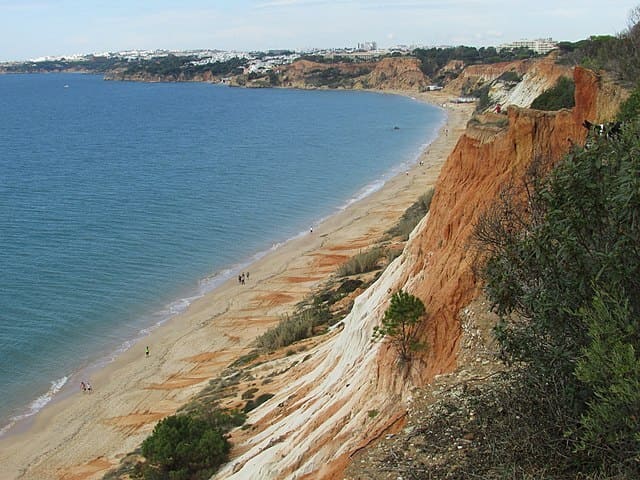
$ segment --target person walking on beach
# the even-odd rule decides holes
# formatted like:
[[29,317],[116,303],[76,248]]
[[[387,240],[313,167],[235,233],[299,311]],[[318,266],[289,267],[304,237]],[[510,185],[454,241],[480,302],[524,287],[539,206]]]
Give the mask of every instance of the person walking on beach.
[[145,356],[148,357],[149,357],[150,353],[149,348],[149,346],[146,346],[145,351]]
[[81,389],[83,393],[86,392],[86,385],[84,381],[80,381],[82,382],[80,383]]

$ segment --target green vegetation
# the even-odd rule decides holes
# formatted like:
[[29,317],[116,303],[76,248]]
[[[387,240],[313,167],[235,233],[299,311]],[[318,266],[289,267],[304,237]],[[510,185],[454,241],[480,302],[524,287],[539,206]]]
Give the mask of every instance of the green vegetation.
[[386,233],[392,237],[400,236],[404,242],[408,239],[410,234],[416,226],[429,211],[430,207],[435,191],[436,190],[432,187],[422,195],[405,211],[397,224],[386,232]]
[[354,79],[369,74],[374,69],[368,64],[364,64],[356,69],[349,71],[334,66],[327,68],[319,68],[310,72],[306,80],[307,83],[312,86],[317,87],[340,88],[338,87],[348,88],[353,86]]
[[330,316],[328,309],[324,308],[308,308],[290,315],[292,316],[287,315],[283,317],[278,325],[266,332],[257,339],[257,347],[267,350],[275,350],[292,344],[300,340],[313,336],[315,328],[326,324]]
[[381,247],[374,247],[367,251],[359,253],[352,257],[345,263],[339,267],[337,275],[343,277],[370,272],[380,268],[379,262],[385,255],[385,249]]
[[426,312],[423,302],[418,298],[401,290],[392,295],[390,305],[385,312],[381,325],[375,327],[372,336],[372,340],[385,340],[391,343],[398,354],[402,363],[410,362],[413,353],[424,348],[424,345],[417,341],[417,329]]
[[619,111],[617,119],[622,122],[627,122],[631,121],[635,118],[640,117],[640,84],[635,87],[635,89],[631,93],[628,99],[624,102],[622,104]]
[[498,80],[509,83],[518,83],[523,80],[522,79],[518,73],[512,70],[505,72],[498,77]]
[[475,64],[488,64],[506,61],[535,57],[536,55],[533,51],[525,49],[505,50],[498,51],[493,47],[483,47],[479,48],[463,46],[456,47],[421,49],[417,49],[413,51],[413,55],[421,61],[421,68],[423,73],[435,81],[442,81],[457,77],[457,72],[441,72],[442,68],[448,64],[451,60],[458,60],[463,62],[465,66]]
[[216,411],[205,416],[197,416],[185,414],[169,416],[158,423],[153,432],[142,444],[142,453],[147,460],[145,464],[139,466],[139,472],[144,479],[151,480],[169,479],[174,480],[195,480],[209,478],[221,464],[227,460],[230,445],[224,434],[232,427],[239,425],[244,422],[244,417]]
[[[252,356],[260,351],[273,351],[290,345],[296,342],[325,332],[328,326],[333,325],[345,315],[350,310],[352,302],[345,303],[340,301],[358,288],[369,286],[372,280],[366,282],[356,278],[350,278],[339,282],[332,281],[328,283],[298,305],[296,311],[290,315],[285,315],[275,327],[267,331],[256,340],[256,345],[259,350],[250,353],[248,362],[253,360]],[[379,254],[376,254],[377,262],[383,254],[382,248]]]
[[574,96],[575,88],[575,84],[573,80],[566,77],[560,77],[554,87],[544,92],[533,101],[530,108],[541,110],[554,111],[565,108],[569,109],[575,107],[575,100]]
[[636,7],[631,13],[629,20],[630,27],[618,36],[592,36],[588,39],[577,42],[563,42],[559,45],[561,53],[559,61],[566,64],[575,65],[581,65],[596,71],[603,70],[613,73],[617,79],[628,84],[635,84],[640,76],[640,7]]
[[542,175],[545,165],[533,170],[525,186],[505,191],[497,205],[486,213],[476,227],[476,238],[485,256],[481,271],[486,284],[486,291],[501,318],[495,332],[505,361],[521,367],[523,389],[546,400],[529,414],[535,419],[549,418],[556,427],[546,433],[543,444],[560,452],[554,464],[544,466],[557,473],[545,472],[547,478],[638,478],[640,472],[640,285],[640,121],[637,117],[624,125],[620,134],[611,138],[594,135],[587,149],[576,148],[547,176]]
[[201,65],[192,64],[199,58],[192,56],[182,56],[168,55],[165,57],[160,57],[149,59],[139,60],[130,62],[123,75],[131,75],[142,74],[157,75],[177,79],[182,76],[189,78],[207,73],[217,76],[221,76],[234,75],[242,73],[243,67],[247,64],[247,60],[235,57],[223,62],[217,62]]

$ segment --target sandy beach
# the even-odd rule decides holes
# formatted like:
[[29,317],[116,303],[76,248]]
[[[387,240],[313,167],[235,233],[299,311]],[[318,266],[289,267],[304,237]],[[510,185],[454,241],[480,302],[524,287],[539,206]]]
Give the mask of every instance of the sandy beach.
[[[436,182],[442,165],[465,128],[474,106],[446,103],[447,119],[438,136],[422,153],[418,163],[386,183],[381,189],[314,226],[314,231],[285,243],[248,267],[250,278],[242,285],[234,278],[193,303],[185,312],[171,319],[91,377],[93,393],[81,393],[79,383],[76,392],[48,406],[40,412],[26,431],[7,435],[0,439],[0,479],[55,479],[76,480],[100,478],[126,454],[136,448],[151,431],[158,420],[173,413],[235,359],[251,350],[251,343],[261,333],[278,323],[280,315],[292,311],[296,303],[334,272],[339,265],[380,237],[420,195]],[[441,106],[450,97],[445,93],[435,92],[410,95]],[[144,356],[147,344],[151,355]]]

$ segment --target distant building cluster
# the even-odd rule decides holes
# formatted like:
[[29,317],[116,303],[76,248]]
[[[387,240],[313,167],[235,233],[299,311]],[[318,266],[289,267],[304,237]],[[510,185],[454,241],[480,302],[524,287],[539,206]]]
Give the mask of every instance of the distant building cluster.
[[[276,69],[280,66],[289,64],[306,55],[315,55],[324,57],[328,59],[341,59],[345,58],[357,61],[372,61],[382,56],[396,54],[405,55],[417,48],[450,48],[446,45],[430,47],[418,45],[398,45],[388,48],[378,48],[377,42],[373,41],[357,42],[357,48],[352,47],[321,49],[314,48],[296,51],[290,50],[270,50],[266,52],[256,52],[226,51],[214,49],[203,49],[176,51],[172,50],[128,50],[117,52],[91,53],[82,55],[78,54],[54,57],[42,57],[30,60],[32,62],[60,61],[81,62],[101,57],[111,59],[122,59],[130,62],[171,56],[184,57],[192,57],[190,64],[197,66],[201,66],[218,62],[225,62],[235,58],[247,60],[244,66],[244,73],[265,73]],[[532,50],[539,54],[545,54],[557,47],[557,43],[551,38],[530,40],[521,40],[500,45],[496,50],[524,48]],[[440,87],[433,85],[428,89],[435,89]]]
[[527,40],[525,39],[503,44],[497,47],[497,51],[523,48],[529,49],[539,54],[545,54],[557,48],[558,43],[551,38],[543,38],[541,39]]
[[369,42],[365,42],[359,43],[357,45],[357,49],[359,50],[368,51],[372,51],[377,50],[377,42],[373,41],[367,41]]

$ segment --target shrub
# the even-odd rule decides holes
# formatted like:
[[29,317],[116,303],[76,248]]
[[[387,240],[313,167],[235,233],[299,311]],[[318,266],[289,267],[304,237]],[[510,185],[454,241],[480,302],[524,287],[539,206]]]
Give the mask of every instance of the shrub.
[[586,452],[597,462],[636,463],[640,458],[640,328],[638,318],[632,315],[629,299],[617,292],[615,297],[598,290],[591,306],[582,310],[581,314],[588,326],[589,343],[583,350],[583,355],[577,362],[576,377],[585,384],[593,394],[588,402],[588,407],[581,417],[579,430],[580,450]]
[[622,122],[630,121],[636,118],[640,115],[640,85],[638,85],[632,92],[630,96],[626,101],[621,104],[618,116],[618,120]]
[[529,197],[517,192],[505,198],[503,206],[487,213],[477,227],[477,237],[482,239],[487,260],[482,270],[487,292],[501,318],[495,332],[506,360],[523,363],[529,376],[539,382],[553,380],[557,387],[557,402],[563,409],[565,434],[580,447],[575,461],[597,468],[602,464],[640,469],[640,367],[638,356],[640,349],[640,179],[640,126],[636,120],[625,125],[617,137],[597,136],[588,149],[574,149],[546,178],[535,181]]
[[353,275],[370,272],[378,268],[380,259],[384,256],[384,249],[380,247],[375,247],[365,252],[361,252],[352,257],[345,263],[338,268],[338,275],[343,277]]
[[230,447],[228,442],[221,431],[206,421],[189,415],[174,415],[166,418],[157,424],[151,436],[142,443],[142,452],[148,461],[143,470],[145,478],[153,479],[158,478],[168,478],[172,480],[202,479],[209,478],[221,464],[226,461]]
[[287,315],[283,317],[278,325],[266,332],[257,339],[257,343],[258,347],[269,350],[273,350],[290,345],[300,340],[313,336],[314,332],[314,328],[327,323],[331,316],[327,308],[322,306],[312,306],[291,316]]
[[520,77],[516,71],[510,70],[501,74],[498,78],[498,80],[502,80],[504,82],[512,82],[517,83],[521,81],[523,77]]
[[560,77],[554,87],[544,92],[533,101],[530,108],[541,110],[552,111],[559,110],[565,108],[573,108],[575,105],[574,91],[575,93],[575,84],[573,80],[566,77]]
[[399,236],[404,240],[408,239],[410,234],[416,226],[429,211],[432,200],[435,192],[434,188],[431,188],[418,198],[403,214],[398,224],[387,231],[387,234],[394,237]]
[[396,350],[402,362],[406,362],[410,361],[413,353],[425,346],[417,341],[417,328],[425,313],[425,307],[422,301],[418,298],[401,290],[393,294],[390,305],[385,312],[381,325],[374,327],[372,338],[374,340],[384,339],[390,342]]
[[478,112],[482,112],[490,106],[491,102],[491,97],[489,93],[491,87],[491,83],[487,83],[472,92],[472,96],[477,97],[478,101],[475,111]]

